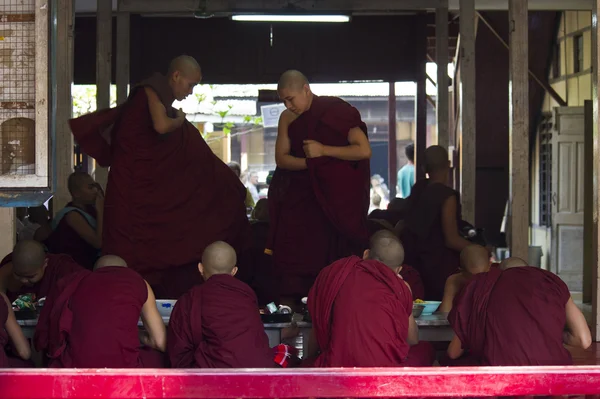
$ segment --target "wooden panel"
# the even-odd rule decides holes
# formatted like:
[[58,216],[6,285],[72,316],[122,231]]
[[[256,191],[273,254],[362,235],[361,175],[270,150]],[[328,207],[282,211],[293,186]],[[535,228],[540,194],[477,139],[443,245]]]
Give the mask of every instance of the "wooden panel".
[[583,142],[575,142],[576,148],[576,187],[574,191],[576,198],[576,203],[575,212],[580,213],[584,212],[584,187],[585,185],[584,180],[585,174],[584,170],[585,166],[585,147]]
[[568,183],[572,181],[572,167],[574,166],[573,159],[573,143],[558,143],[558,157],[557,161],[558,167],[557,194],[557,212],[572,212],[572,200],[571,202],[572,192],[571,187]]

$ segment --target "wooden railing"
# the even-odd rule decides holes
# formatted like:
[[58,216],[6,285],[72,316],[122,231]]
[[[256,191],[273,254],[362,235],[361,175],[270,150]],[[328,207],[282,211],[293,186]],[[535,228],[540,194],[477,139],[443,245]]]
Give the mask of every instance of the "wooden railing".
[[23,399],[82,398],[274,398],[335,397],[339,398],[376,397],[398,398],[403,397],[476,397],[535,395],[600,395],[600,366],[588,367],[469,368],[429,368],[347,369],[215,370],[151,369],[141,370],[89,369],[73,370],[7,370],[0,372],[0,398]]

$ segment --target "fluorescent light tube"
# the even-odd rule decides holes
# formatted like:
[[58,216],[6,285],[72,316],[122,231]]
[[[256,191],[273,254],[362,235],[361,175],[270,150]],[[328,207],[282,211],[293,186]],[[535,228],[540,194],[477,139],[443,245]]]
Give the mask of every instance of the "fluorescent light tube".
[[350,21],[350,17],[346,15],[283,15],[251,14],[240,14],[232,16],[232,20],[236,21],[259,22],[305,22],[328,23],[341,23]]

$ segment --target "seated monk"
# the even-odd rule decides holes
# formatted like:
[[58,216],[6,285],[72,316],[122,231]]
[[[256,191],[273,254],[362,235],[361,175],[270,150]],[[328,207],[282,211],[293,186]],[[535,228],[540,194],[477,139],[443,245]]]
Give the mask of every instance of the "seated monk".
[[38,299],[46,297],[52,288],[56,285],[57,281],[66,276],[82,269],[69,255],[46,254],[42,244],[32,240],[25,240],[18,243],[11,254],[7,255],[0,263],[0,292],[5,294],[12,303],[19,295],[32,293]]
[[460,257],[461,267],[460,271],[447,278],[445,286],[443,299],[437,312],[442,313],[448,313],[452,308],[454,299],[464,286],[474,275],[486,272],[490,270],[489,253],[486,248],[478,245],[470,245],[461,251]]
[[417,182],[413,187],[405,210],[405,221],[400,237],[407,250],[406,262],[416,268],[421,274],[425,288],[425,300],[442,300],[446,280],[459,266],[459,253],[472,243],[460,236],[458,226],[461,217],[459,193],[448,186],[449,164],[447,151],[442,146],[431,146],[425,152],[425,170],[429,178]]
[[[51,304],[44,306],[36,332],[35,342],[37,350],[45,350],[51,360],[50,367],[80,368],[157,368],[165,367],[166,328],[157,308],[153,291],[138,273],[128,268],[124,260],[120,257],[108,255],[100,258],[97,262],[93,272],[85,270],[72,278],[68,278],[58,283],[61,288],[60,293],[50,298]],[[141,316],[144,332],[138,330],[138,321]]]
[[264,368],[275,367],[274,356],[269,344],[260,316],[256,296],[249,286],[234,277],[237,271],[236,262],[236,254],[233,248],[224,242],[215,242],[206,248],[198,268],[205,282],[195,287],[178,300],[172,313],[168,329],[168,352],[172,368]]
[[52,228],[50,220],[50,215],[48,209],[44,205],[40,205],[40,206],[28,208],[29,220],[39,226],[35,231],[32,238],[36,241],[43,243],[45,243],[48,238],[52,232]]
[[280,116],[275,154],[277,166],[269,190],[270,233],[266,254],[272,254],[275,269],[280,273],[278,287],[284,303],[295,307],[301,298],[306,296],[320,270],[332,262],[345,256],[362,254],[367,245],[369,236],[366,221],[369,204],[370,181],[369,162],[371,150],[367,135],[367,128],[356,109],[341,99],[333,97],[320,97],[313,94],[306,77],[298,71],[287,71],[281,77],[278,84],[278,94],[287,109]]
[[457,359],[467,350],[472,361],[470,365],[497,366],[531,366],[572,365],[572,359],[564,344],[587,349],[591,344],[591,334],[584,317],[573,301],[566,285],[559,277],[547,271],[531,267],[514,267],[503,271],[499,268],[491,268],[488,272],[478,274],[471,279],[456,298],[448,319],[456,334],[446,352],[451,359]]
[[308,359],[314,359],[314,367],[386,367],[409,366],[431,366],[435,357],[433,347],[428,343],[418,344],[418,329],[412,313],[413,301],[410,289],[398,274],[404,258],[404,250],[398,238],[388,231],[382,230],[373,235],[370,240],[370,249],[365,251],[362,259],[354,256],[342,259],[325,268],[319,275],[309,294],[308,305],[313,324],[309,342]]
[[50,253],[61,253],[69,255],[78,263],[88,270],[92,270],[102,247],[103,218],[104,208],[104,196],[100,187],[87,172],[73,172],[68,179],[68,189],[72,197],[71,201],[61,210],[57,213],[52,222],[52,233],[46,241]]
[[[10,301],[5,295],[0,293],[0,324],[3,328],[0,328],[0,368],[20,368],[33,366],[28,362],[31,356],[31,351],[29,343],[18,324]],[[11,352],[14,347],[18,357],[14,357],[6,353],[5,347],[9,347]]]
[[141,274],[151,285],[159,298],[177,298],[202,280],[197,272],[197,265],[206,246],[218,240],[229,242],[239,254],[250,247],[250,228],[245,208],[246,189],[235,174],[214,154],[194,125],[187,121],[184,112],[173,107],[174,100],[182,101],[191,94],[202,78],[201,68],[194,58],[180,55],[170,63],[167,75],[156,74],[132,88],[126,102],[114,109],[102,110],[70,121],[70,127],[82,151],[96,159],[99,165],[110,168],[107,184],[103,220],[102,248],[103,254],[117,255],[125,259],[130,268]]

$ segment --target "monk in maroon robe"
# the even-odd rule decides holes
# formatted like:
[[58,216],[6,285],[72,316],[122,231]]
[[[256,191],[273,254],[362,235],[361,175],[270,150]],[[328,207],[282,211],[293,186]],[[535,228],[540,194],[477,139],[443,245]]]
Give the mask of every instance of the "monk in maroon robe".
[[[412,314],[413,303],[410,288],[398,275],[404,256],[404,251],[398,238],[389,231],[381,230],[371,237],[370,250],[365,251],[364,259],[354,256],[342,259],[325,268],[319,275],[309,294],[308,305],[313,324],[313,330],[309,344],[309,359],[316,356],[313,367],[387,367],[410,366],[431,366],[435,357],[433,347],[428,343],[418,344],[418,329]],[[415,351],[411,350],[410,345],[415,345]]]
[[371,153],[366,127],[357,110],[339,98],[317,96],[312,93],[306,77],[296,70],[283,73],[278,85],[278,93],[287,108],[280,117],[276,149],[276,169],[269,189],[270,227],[269,241],[266,252],[273,255],[274,266],[280,277],[279,287],[281,295],[293,304],[306,295],[320,270],[336,259],[353,254],[359,255],[367,247],[368,235],[366,220],[369,203],[369,160]]
[[453,307],[448,319],[456,334],[448,349],[448,356],[452,359],[458,359],[467,350],[473,365],[498,366],[514,366],[569,365],[573,363],[565,344],[585,349],[591,345],[591,334],[584,317],[571,298],[566,284],[555,275],[547,271],[531,267],[515,267],[503,271],[498,268],[491,268],[488,272],[475,275],[455,299]]
[[[31,351],[29,343],[18,324],[10,302],[4,294],[0,294],[0,326],[3,326],[0,329],[0,368],[15,368],[32,367],[33,365],[29,360],[31,355]],[[16,356],[10,356],[10,355],[16,352]]]
[[423,299],[425,294],[424,286],[420,274],[416,269],[409,265],[404,264],[402,267],[399,274],[409,286],[412,292],[413,300]]
[[82,172],[75,172],[68,177],[68,189],[73,199],[63,209],[58,212],[52,221],[52,232],[46,241],[49,253],[70,255],[77,263],[88,270],[92,270],[102,246],[103,216],[104,206],[104,196],[101,189],[88,173]]
[[191,57],[181,56],[172,61],[167,77],[157,74],[133,88],[126,103],[114,109],[104,110],[72,120],[70,124],[75,138],[85,153],[95,158],[101,166],[110,167],[106,190],[102,247],[103,253],[117,255],[125,259],[130,267],[141,274],[155,289],[158,297],[176,298],[201,281],[196,268],[205,247],[216,240],[228,241],[239,253],[250,246],[250,232],[244,204],[246,189],[232,171],[213,153],[196,128],[187,121],[183,112],[172,107],[173,100],[182,100],[193,92],[194,86],[202,80],[199,64]]
[[[123,259],[115,256],[104,256],[98,260],[93,272],[85,271],[60,282],[61,290],[48,307],[43,309],[38,326],[35,339],[37,350],[44,350],[52,360],[50,367],[101,368],[156,368],[165,366],[166,328],[156,306],[155,297],[151,288],[138,273],[128,267]],[[145,332],[138,331],[138,321],[141,316]]]
[[270,347],[260,316],[256,296],[250,287],[234,277],[237,271],[235,250],[224,242],[216,242],[207,247],[198,266],[200,273],[205,280],[204,284],[195,287],[179,299],[171,315],[168,331],[168,352],[172,368],[267,368],[276,366],[273,359],[274,354]]
[[46,254],[41,243],[31,240],[25,240],[18,243],[11,254],[7,255],[0,263],[0,292],[4,293],[12,302],[21,294],[35,294],[37,299],[46,297],[54,285],[62,278],[83,269],[69,255]]
[[470,279],[477,274],[486,272],[490,270],[489,253],[487,249],[478,245],[471,245],[462,250],[460,255],[461,269],[456,273],[450,276],[446,281],[442,302],[437,312],[444,313],[448,313],[452,308],[454,299]]
[[425,169],[430,178],[417,182],[413,187],[406,206],[404,226],[400,237],[407,251],[406,262],[416,268],[422,276],[425,289],[425,299],[432,300],[442,300],[446,279],[459,268],[459,254],[463,249],[472,244],[459,235],[458,224],[461,219],[460,200],[459,193],[447,186],[449,171],[449,163],[447,151],[443,147],[433,146],[427,149],[425,153]]

